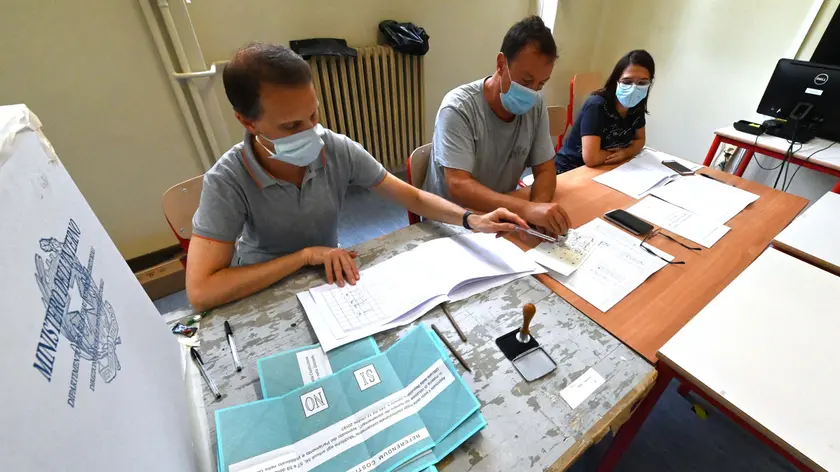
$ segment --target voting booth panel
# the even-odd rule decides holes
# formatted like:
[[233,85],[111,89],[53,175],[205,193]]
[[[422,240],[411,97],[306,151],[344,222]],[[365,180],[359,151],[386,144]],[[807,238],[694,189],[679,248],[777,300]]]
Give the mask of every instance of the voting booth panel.
[[0,471],[44,470],[79,471],[197,471],[184,376],[184,366],[178,344],[40,130],[39,120],[24,105],[0,106],[0,311],[2,318],[0,333],[0,373],[3,383],[0,406]]

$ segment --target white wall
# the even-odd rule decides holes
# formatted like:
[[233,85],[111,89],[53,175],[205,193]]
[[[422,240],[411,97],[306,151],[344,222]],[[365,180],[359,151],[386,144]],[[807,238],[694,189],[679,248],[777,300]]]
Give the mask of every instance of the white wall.
[[0,64],[4,65],[0,78],[0,104],[26,103],[44,123],[44,130],[70,174],[124,257],[129,258],[178,243],[164,219],[161,207],[162,193],[170,186],[200,173],[201,167],[137,3],[133,0],[108,1],[79,0],[70,2],[10,2],[0,16]]
[[[608,73],[618,58],[631,49],[643,48],[651,52],[656,62],[656,81],[651,90],[647,131],[649,145],[666,152],[699,162],[703,160],[713,138],[713,130],[741,119],[757,119],[755,111],[777,61],[790,51],[813,4],[811,0],[636,0],[631,8],[622,0],[605,0],[603,29],[597,45],[592,64],[594,69]],[[812,199],[817,198],[832,187],[835,179],[802,169],[790,191]],[[776,176],[755,172],[759,169],[753,163],[745,176],[772,184]]]
[[[492,74],[495,68],[495,59],[505,33],[511,25],[534,10],[533,0],[427,0],[423,1],[393,0],[286,0],[281,3],[268,0],[252,0],[247,2],[215,0],[193,1],[188,8],[204,56],[208,62],[227,59],[238,47],[255,40],[288,45],[289,40],[317,37],[345,38],[350,46],[366,46],[376,44],[379,21],[389,19],[412,22],[426,29],[430,37],[430,51],[425,57],[425,110],[426,138],[431,140],[434,118],[443,95],[458,85]],[[240,140],[241,126],[233,119],[232,111],[227,114],[231,136]],[[219,100],[224,110],[231,111],[219,85]]]

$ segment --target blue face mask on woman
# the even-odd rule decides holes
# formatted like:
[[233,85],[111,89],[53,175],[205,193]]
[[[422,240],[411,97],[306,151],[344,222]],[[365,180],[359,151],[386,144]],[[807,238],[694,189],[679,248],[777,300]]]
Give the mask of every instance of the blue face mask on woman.
[[536,103],[540,93],[513,81],[510,76],[509,65],[505,64],[507,69],[510,82],[510,86],[507,93],[500,92],[500,97],[503,107],[509,112],[515,115],[521,115],[527,113]]
[[260,135],[261,138],[272,143],[274,148],[273,152],[270,150],[257,139],[257,141],[269,154],[270,158],[279,160],[296,166],[303,167],[308,165],[316,159],[321,152],[324,146],[324,142],[321,137],[324,133],[324,129],[320,124],[316,124],[313,128],[285,137],[272,140]]
[[618,100],[624,107],[629,108],[635,107],[637,105],[646,97],[650,85],[626,84],[619,82],[616,89],[616,96]]

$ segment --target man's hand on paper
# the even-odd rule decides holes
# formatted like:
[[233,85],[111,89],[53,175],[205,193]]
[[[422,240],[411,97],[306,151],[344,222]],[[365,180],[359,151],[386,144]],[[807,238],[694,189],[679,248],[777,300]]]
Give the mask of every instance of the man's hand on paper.
[[532,203],[526,207],[524,218],[529,222],[539,228],[543,228],[544,232],[552,236],[565,235],[570,227],[569,217],[563,208],[557,203]]
[[504,208],[499,208],[491,212],[483,215],[478,215],[474,214],[469,216],[468,223],[473,230],[484,233],[505,233],[514,231],[516,226],[527,228],[527,223],[518,215]]
[[339,248],[319,247],[309,247],[304,250],[306,264],[310,266],[324,265],[327,281],[330,284],[336,283],[340,287],[344,287],[346,281],[353,285],[359,280],[360,274],[354,260],[359,255],[355,252]]

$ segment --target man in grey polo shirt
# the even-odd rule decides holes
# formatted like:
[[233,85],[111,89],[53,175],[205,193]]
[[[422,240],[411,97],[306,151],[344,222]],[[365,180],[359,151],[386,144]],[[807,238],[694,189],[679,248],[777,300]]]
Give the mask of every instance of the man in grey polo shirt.
[[[432,154],[424,189],[472,209],[487,211],[493,208],[504,207],[514,211],[530,223],[550,233],[565,234],[569,224],[568,217],[560,205],[553,202],[557,174],[553,162],[554,150],[549,133],[547,108],[539,91],[549,79],[557,56],[557,49],[552,34],[539,17],[533,16],[514,24],[504,38],[493,75],[461,86],[449,92],[443,99],[436,118]],[[507,195],[516,189],[519,179],[526,167],[530,167],[535,178],[528,200]]]
[[442,222],[460,225],[483,232],[513,231],[515,224],[526,226],[525,222],[514,213],[501,209],[479,216],[439,197],[417,189],[391,175],[360,145],[347,137],[323,128],[318,124],[318,102],[308,64],[294,52],[282,46],[254,43],[238,51],[225,68],[223,78],[226,94],[245,132],[243,141],[225,153],[205,175],[199,207],[194,216],[186,279],[188,297],[195,309],[203,310],[244,297],[262,289],[308,265],[325,267],[327,281],[343,286],[346,281],[353,285],[360,275],[353,261],[355,254],[337,247],[339,214],[348,186],[354,185],[372,189],[398,202],[414,213]]

